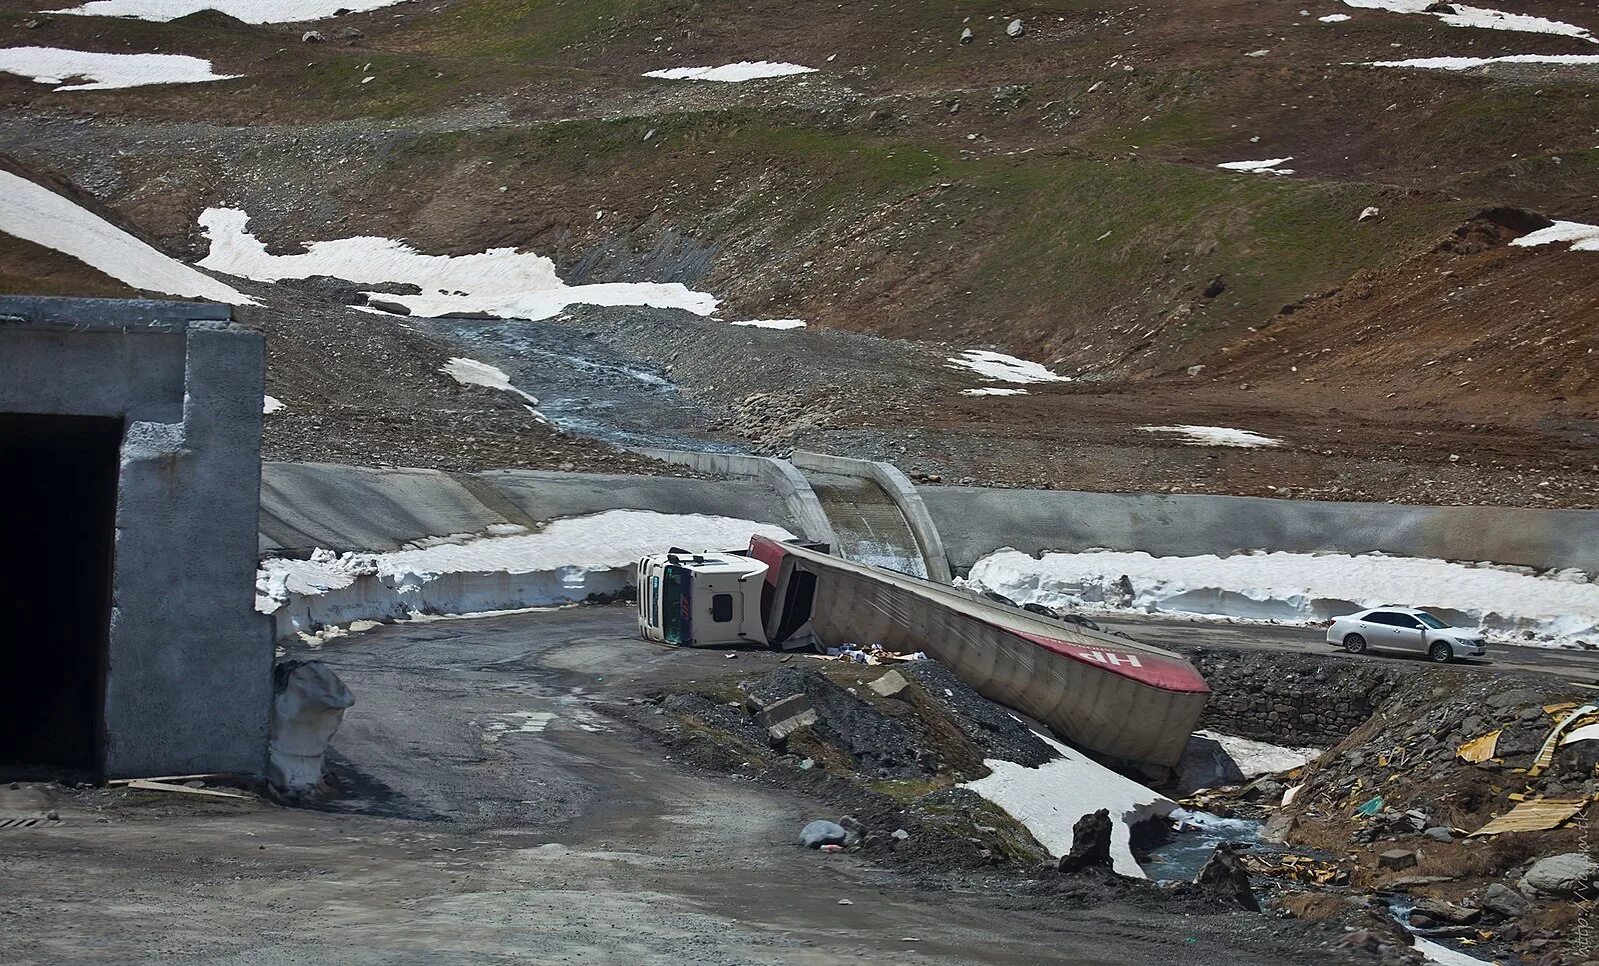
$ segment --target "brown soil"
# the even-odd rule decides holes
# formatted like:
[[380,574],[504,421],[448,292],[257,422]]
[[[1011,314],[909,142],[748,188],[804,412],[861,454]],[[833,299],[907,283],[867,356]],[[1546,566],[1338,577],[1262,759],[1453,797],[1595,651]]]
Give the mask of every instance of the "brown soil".
[[[583,5],[459,0],[381,10],[317,24],[328,42],[301,44],[302,25],[247,26],[212,13],[167,23],[35,15],[22,4],[0,27],[19,43],[202,54],[244,81],[83,93],[0,77],[1,133],[18,161],[187,261],[205,251],[194,219],[206,205],[238,205],[273,251],[357,233],[402,237],[427,252],[464,253],[504,244],[549,254],[572,280],[679,280],[723,298],[723,318],[806,317],[812,333],[749,333],[652,312],[630,312],[596,337],[621,360],[665,371],[716,428],[688,435],[885,456],[948,481],[1422,502],[1599,506],[1599,390],[1591,360],[1599,330],[1592,253],[1508,245],[1537,218],[1476,215],[1509,206],[1574,220],[1599,218],[1592,70],[1520,68],[1452,75],[1355,67],[1374,57],[1588,52],[1577,39],[1447,27],[1433,18],[1361,10],[1336,27],[1283,7],[1227,0],[1100,7],[1058,0],[1018,10],[994,5],[609,2]],[[427,323],[351,313],[324,297],[284,289],[249,319],[273,335],[271,392],[290,406],[268,425],[271,456],[461,467],[647,468],[598,444],[555,436],[492,392],[443,384],[435,369],[460,347]],[[942,368],[951,350],[987,345],[1044,362],[1078,379],[1011,397],[962,397],[977,381]],[[116,295],[124,288],[61,257],[5,241],[0,291]],[[767,85],[666,84],[638,76],[658,66],[764,58],[815,64],[821,72]],[[1192,447],[1140,429],[1169,424],[1226,425],[1284,440],[1269,451]],[[776,389],[827,417],[753,428],[744,400]],[[1219,161],[1294,156],[1295,177],[1221,173]],[[1516,11],[1580,20],[1566,5],[1525,1]],[[1002,33],[1012,15],[1028,25],[1017,40]]]

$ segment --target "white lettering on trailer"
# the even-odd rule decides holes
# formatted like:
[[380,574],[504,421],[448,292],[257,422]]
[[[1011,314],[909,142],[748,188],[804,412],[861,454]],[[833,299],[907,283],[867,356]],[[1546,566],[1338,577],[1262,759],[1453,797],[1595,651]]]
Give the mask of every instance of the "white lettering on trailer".
[[1100,663],[1118,667],[1124,664],[1132,667],[1143,668],[1142,663],[1136,655],[1130,654],[1118,654],[1114,652],[1088,651],[1083,656]]

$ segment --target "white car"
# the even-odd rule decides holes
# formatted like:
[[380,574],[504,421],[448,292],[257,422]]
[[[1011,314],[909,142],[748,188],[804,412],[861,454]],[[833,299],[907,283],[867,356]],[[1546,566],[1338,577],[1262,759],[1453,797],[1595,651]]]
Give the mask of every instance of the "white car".
[[1434,662],[1445,663],[1456,658],[1482,657],[1487,653],[1479,632],[1455,627],[1422,610],[1396,607],[1381,607],[1334,619],[1328,629],[1326,639],[1329,644],[1339,645],[1351,653],[1362,653],[1368,649],[1406,652],[1425,655]]

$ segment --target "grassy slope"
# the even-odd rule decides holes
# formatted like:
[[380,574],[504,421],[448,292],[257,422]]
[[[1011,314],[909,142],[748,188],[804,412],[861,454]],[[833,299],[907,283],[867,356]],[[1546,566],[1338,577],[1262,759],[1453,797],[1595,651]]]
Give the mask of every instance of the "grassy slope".
[[[1581,132],[1599,127],[1599,110],[1578,84],[1519,85],[1338,67],[1298,59],[1242,63],[1229,48],[1252,40],[1261,11],[1244,6],[1163,29],[1161,16],[1074,0],[1035,4],[1024,10],[1035,46],[988,41],[1012,12],[993,3],[878,4],[866,9],[662,0],[463,0],[422,16],[347,18],[367,29],[366,47],[298,44],[298,27],[250,27],[210,14],[166,25],[57,18],[45,30],[108,48],[210,52],[224,71],[245,63],[248,80],[72,98],[7,83],[12,98],[135,114],[263,121],[451,117],[486,93],[536,101],[565,83],[602,83],[579,68],[633,57],[603,82],[633,90],[646,49],[762,49],[836,44],[845,60],[875,64],[865,82],[910,91],[905,122],[879,123],[870,104],[839,112],[745,107],[418,135],[359,182],[330,177],[327,190],[362,214],[379,195],[419,223],[351,227],[396,232],[457,252],[488,244],[546,245],[557,236],[597,243],[618,230],[642,236],[675,229],[721,250],[710,286],[727,295],[730,309],[804,315],[821,324],[964,342],[989,342],[1090,370],[1149,371],[1191,364],[1302,297],[1423,250],[1482,203],[1555,199],[1565,217],[1579,216],[1599,179],[1596,153],[1579,145]],[[1366,18],[1356,28],[1418,45],[1466,40],[1417,18]],[[1214,162],[1268,154],[1302,156],[1296,178],[1225,174]],[[1030,153],[969,152],[960,132],[971,129]],[[940,119],[945,85],[959,83],[967,108],[956,122]],[[989,90],[1014,75],[1029,82],[1015,100],[995,108]],[[950,41],[967,16],[985,38],[971,49]],[[1137,73],[1107,68],[1107,53],[1141,55]],[[1368,204],[1381,204],[1384,219],[1356,227],[1353,218]],[[1228,282],[1222,297],[1204,301],[1197,294],[1213,276]],[[621,217],[593,224],[598,207]]]

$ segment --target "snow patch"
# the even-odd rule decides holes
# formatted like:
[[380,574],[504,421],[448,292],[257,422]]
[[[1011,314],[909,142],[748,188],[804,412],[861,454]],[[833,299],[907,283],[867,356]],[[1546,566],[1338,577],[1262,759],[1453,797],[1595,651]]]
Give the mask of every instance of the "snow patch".
[[1423,955],[1427,961],[1445,966],[1493,966],[1493,961],[1480,959],[1433,941],[1418,936],[1413,938],[1414,949]]
[[753,62],[746,61],[714,67],[688,67],[665,69],[648,72],[642,76],[674,80],[696,80],[722,82],[741,82],[815,72],[815,68],[789,63],[759,61]]
[[805,328],[807,323],[800,319],[774,319],[772,320],[755,320],[735,321],[728,323],[737,326],[743,326],[775,330],[788,330]]
[[1338,23],[1350,21],[1352,17],[1346,14],[1332,14],[1318,18],[1319,22],[1326,23]]
[[1589,30],[1572,24],[1529,15],[1513,14],[1491,9],[1452,3],[1453,13],[1427,11],[1433,0],[1342,0],[1346,5],[1359,9],[1374,9],[1403,14],[1422,14],[1435,17],[1450,26],[1548,34],[1599,42]]
[[248,24],[298,22],[329,18],[340,12],[364,12],[397,4],[402,0],[92,0],[78,7],[44,12],[70,15],[128,17],[157,22],[167,22],[204,10],[215,10]]
[[1149,426],[1139,427],[1143,432],[1173,434],[1183,437],[1182,442],[1187,445],[1220,446],[1255,448],[1281,446],[1280,440],[1252,432],[1233,428],[1195,425],[1175,425],[1171,426]]
[[1120,874],[1136,878],[1148,878],[1131,853],[1130,826],[1155,816],[1165,817],[1178,807],[1176,803],[1088,758],[1083,754],[1041,733],[1037,735],[1060,756],[1034,769],[1003,759],[985,759],[990,775],[962,785],[1003,809],[1028,829],[1038,842],[1057,857],[1070,852],[1074,824],[1085,815],[1107,808],[1113,821],[1111,843],[1113,867]]
[[386,553],[336,553],[320,549],[308,560],[272,559],[263,561],[257,575],[256,610],[273,615],[275,634],[280,639],[358,620],[397,620],[420,614],[465,614],[578,602],[592,595],[623,592],[634,584],[636,560],[675,545],[694,552],[747,544],[754,533],[778,539],[794,538],[782,527],[722,516],[661,514],[652,511],[614,510],[590,515],[554,520],[541,533],[487,536]]
[[264,415],[269,415],[282,410],[286,407],[281,401],[274,397],[267,395],[263,399],[263,407],[262,411]]
[[1028,394],[1028,390],[1019,388],[993,387],[982,387],[965,389],[961,391],[961,395],[974,396],[1007,396]]
[[236,305],[256,305],[253,300],[221,282],[183,264],[65,198],[25,178],[0,169],[0,232],[61,252],[135,288],[172,295],[195,297]]
[[1321,755],[1322,748],[1281,746],[1240,737],[1209,731],[1199,731],[1194,734],[1200,737],[1216,741],[1237,766],[1245,778],[1252,778],[1260,775],[1281,773],[1301,766]]
[[505,372],[494,366],[464,357],[453,357],[439,371],[462,384],[481,386],[515,394],[524,399],[530,412],[540,416],[537,410],[538,399],[513,385]]
[[608,283],[570,286],[560,279],[550,258],[505,247],[462,256],[426,255],[395,239],[365,236],[309,243],[304,254],[271,255],[261,241],[246,231],[248,215],[239,209],[209,208],[198,219],[212,245],[201,266],[232,275],[268,282],[326,275],[357,283],[409,283],[423,289],[418,295],[399,295],[370,292],[368,296],[405,305],[414,315],[429,317],[465,313],[483,313],[502,318],[537,320],[549,319],[574,304],[679,308],[704,316],[714,312],[718,301],[709,294],[693,291],[678,283]]
[[1582,223],[1556,220],[1551,226],[1513,240],[1511,245],[1521,247],[1534,247],[1546,244],[1561,243],[1568,243],[1572,251],[1599,251],[1599,227]]
[[[1040,559],[1007,548],[979,560],[961,585],[980,592],[992,591],[1020,604],[1036,603],[1051,608],[1191,615],[1199,617],[1286,623],[1317,623],[1373,607],[1401,604],[1426,609],[1461,628],[1479,627],[1498,639],[1547,646],[1573,646],[1577,640],[1599,641],[1599,585],[1577,570],[1537,576],[1529,569],[1380,555],[1255,552],[1222,557],[1215,555],[1156,557],[1143,552],[1094,551],[1044,554]],[[1133,587],[1130,599],[1121,584],[1124,574]]]
[[1060,375],[1037,363],[999,352],[984,350],[966,350],[948,359],[946,366],[950,368],[962,368],[975,372],[986,379],[1023,384],[1071,381],[1071,377]]
[[1590,66],[1599,64],[1599,55],[1507,55],[1490,57],[1432,57],[1395,61],[1384,61],[1368,62],[1363,66],[1432,69],[1459,71],[1494,64],[1540,64],[1562,66]]
[[[0,49],[0,72],[27,77],[38,83],[58,85],[56,91],[108,90],[167,83],[193,83],[232,79],[243,75],[221,75],[213,73],[210,60],[190,56],[148,53],[130,54],[90,52],[48,47],[14,47]],[[79,79],[80,83],[66,84],[68,79]]]
[[1234,171],[1257,173],[1265,173],[1282,176],[1295,174],[1295,170],[1281,168],[1277,166],[1294,159],[1290,157],[1252,161],[1238,161],[1219,163],[1218,168]]

